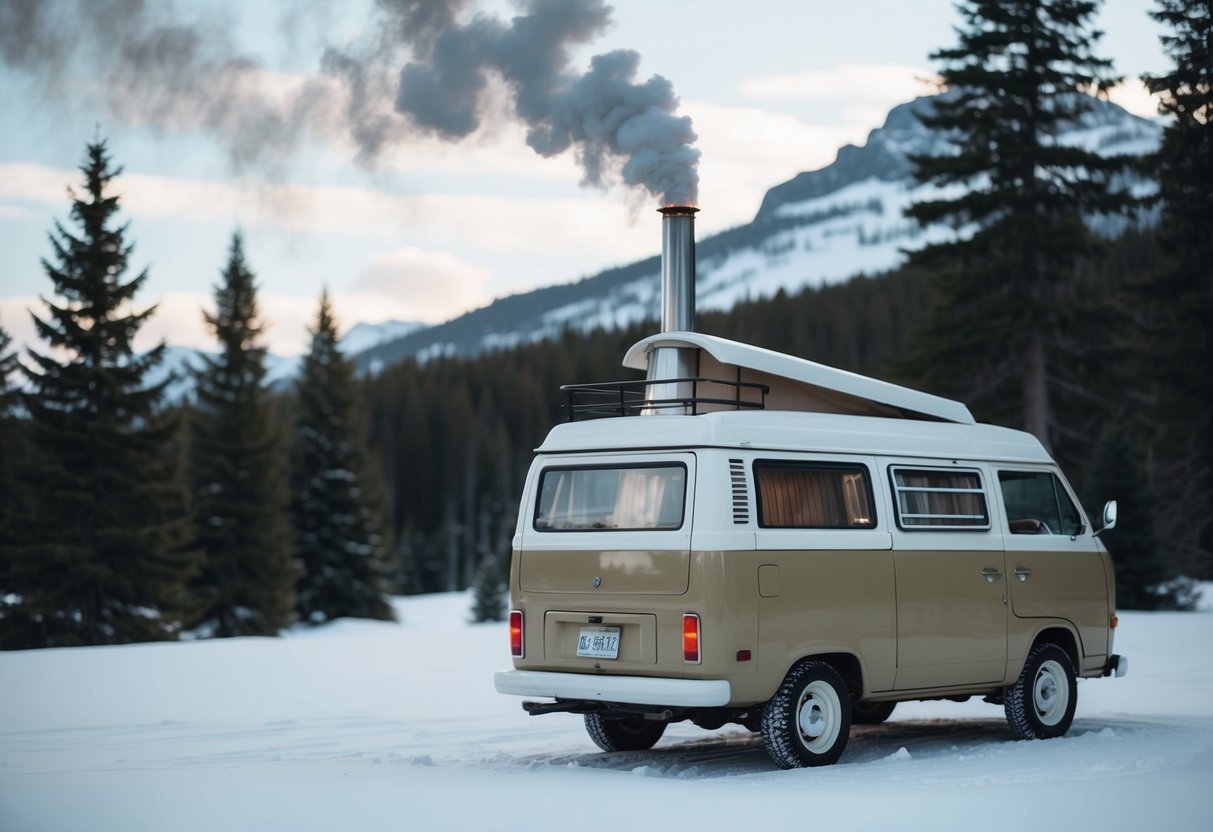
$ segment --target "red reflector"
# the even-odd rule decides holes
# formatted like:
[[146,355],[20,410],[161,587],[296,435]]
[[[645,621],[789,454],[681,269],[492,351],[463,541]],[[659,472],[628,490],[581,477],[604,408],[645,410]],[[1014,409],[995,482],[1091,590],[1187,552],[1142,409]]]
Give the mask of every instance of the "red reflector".
[[683,615],[683,648],[684,662],[696,664],[701,663],[700,646],[700,620],[698,615],[689,613]]
[[511,610],[509,613],[509,631],[511,655],[515,658],[524,658],[523,622],[523,613],[519,610]]
[[736,660],[739,662],[746,662],[751,660],[752,656],[751,651],[747,649],[738,650],[736,656]]

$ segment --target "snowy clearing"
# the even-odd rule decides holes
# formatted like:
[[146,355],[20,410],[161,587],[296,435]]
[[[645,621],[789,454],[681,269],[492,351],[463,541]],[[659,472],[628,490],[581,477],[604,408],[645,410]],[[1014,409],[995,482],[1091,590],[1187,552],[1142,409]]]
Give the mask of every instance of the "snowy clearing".
[[457,594],[397,600],[403,624],[345,621],[278,639],[253,639],[0,653],[0,828],[6,832],[254,830],[486,829],[491,830],[746,829],[777,824],[855,829],[1208,829],[1213,812],[1213,613],[1122,613],[1116,648],[1132,662],[1127,678],[1080,682],[1077,716],[1068,737],[1044,742],[1013,742],[999,708],[976,701],[903,704],[885,726],[856,727],[841,763],[828,769],[778,771],[754,735],[735,727],[712,732],[677,724],[651,752],[608,754],[597,752],[574,715],[527,716],[514,698],[495,694],[491,674],[508,665],[504,625],[467,625],[470,596]]

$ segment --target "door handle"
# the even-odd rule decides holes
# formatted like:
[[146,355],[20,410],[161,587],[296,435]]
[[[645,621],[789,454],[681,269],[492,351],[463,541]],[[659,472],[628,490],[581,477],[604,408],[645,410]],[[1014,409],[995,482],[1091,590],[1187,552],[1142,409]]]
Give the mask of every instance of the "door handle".
[[1018,566],[1014,571],[1014,573],[1020,582],[1026,582],[1032,571],[1029,567]]
[[992,584],[1002,576],[1002,572],[996,568],[991,567],[987,567],[982,569],[981,573],[988,583]]

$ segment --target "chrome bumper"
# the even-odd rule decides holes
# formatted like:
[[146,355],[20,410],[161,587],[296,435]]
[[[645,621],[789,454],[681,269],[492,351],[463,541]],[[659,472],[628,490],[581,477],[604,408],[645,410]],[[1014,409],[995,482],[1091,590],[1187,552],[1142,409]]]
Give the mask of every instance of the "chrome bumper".
[[496,673],[494,679],[496,690],[503,694],[522,696],[547,697],[570,700],[586,700],[660,706],[700,707],[715,707],[727,705],[731,697],[731,686],[727,680],[700,680],[598,675],[513,670]]

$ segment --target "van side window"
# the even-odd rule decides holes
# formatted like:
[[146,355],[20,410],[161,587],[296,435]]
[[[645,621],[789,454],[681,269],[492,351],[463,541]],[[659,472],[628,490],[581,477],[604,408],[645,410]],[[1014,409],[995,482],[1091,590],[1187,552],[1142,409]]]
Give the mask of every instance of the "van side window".
[[687,471],[681,462],[659,465],[590,466],[547,469],[541,474],[534,526],[537,531],[609,531],[678,529],[683,525]]
[[899,527],[905,530],[982,530],[990,528],[990,519],[980,473],[975,470],[939,469],[926,469],[891,467],[891,477],[896,497],[897,518]]
[[1052,534],[1073,535],[1082,534],[1083,528],[1080,514],[1065,489],[1054,474],[1047,472],[1031,472],[999,471],[999,479],[1007,515],[1009,530],[1014,534]]
[[800,463],[768,460],[755,462],[754,467],[758,505],[759,526],[765,528],[805,528],[828,529],[874,528],[876,523],[868,471],[865,466],[821,463]]

